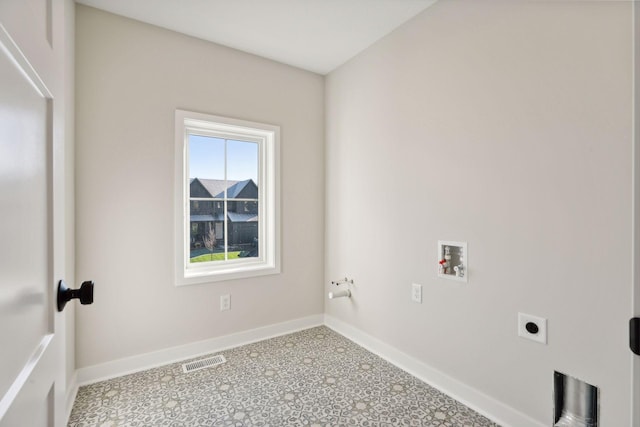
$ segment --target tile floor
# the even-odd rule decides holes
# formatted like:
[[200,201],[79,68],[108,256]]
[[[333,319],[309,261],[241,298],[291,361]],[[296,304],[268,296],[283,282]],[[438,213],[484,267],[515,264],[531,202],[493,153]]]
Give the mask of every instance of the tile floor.
[[219,426],[425,426],[470,427],[498,426],[489,420],[326,327],[322,326],[223,351],[227,363],[213,367],[184,374],[181,362],[81,387],[75,402],[68,427],[105,426],[170,426],[174,427]]

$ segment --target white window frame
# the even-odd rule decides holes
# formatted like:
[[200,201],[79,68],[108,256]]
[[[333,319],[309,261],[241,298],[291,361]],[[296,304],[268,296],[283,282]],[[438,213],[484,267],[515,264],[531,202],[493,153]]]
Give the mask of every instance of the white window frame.
[[[265,124],[176,109],[175,118],[175,264],[177,286],[244,278],[280,273],[280,181],[279,160],[280,130],[279,126]],[[190,251],[190,203],[189,199],[190,191],[188,138],[191,134],[250,141],[258,143],[258,182],[259,218],[258,257],[221,261],[198,263],[189,263]]]

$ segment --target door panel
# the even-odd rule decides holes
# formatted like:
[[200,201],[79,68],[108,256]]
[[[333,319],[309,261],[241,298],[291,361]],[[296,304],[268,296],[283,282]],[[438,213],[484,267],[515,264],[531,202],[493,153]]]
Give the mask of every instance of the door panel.
[[0,262],[3,280],[3,296],[0,302],[0,336],[10,341],[13,345],[3,350],[4,369],[0,373],[0,394],[4,394],[27,360],[50,329],[49,318],[46,308],[49,299],[48,290],[48,255],[49,239],[47,221],[49,210],[47,204],[47,139],[48,115],[47,101],[36,89],[16,63],[8,55],[7,48],[0,51],[0,155],[0,211],[2,219],[0,223],[0,239],[3,243],[2,256]]
[[54,335],[50,334],[44,337],[34,353],[27,361],[0,403],[0,426],[6,427],[29,426],[54,426],[55,408],[55,368],[56,364],[55,355],[52,346]]
[[[55,331],[54,290],[53,215],[54,192],[53,173],[53,98],[43,81],[55,82],[57,77],[53,70],[45,67],[40,74],[4,25],[0,26],[0,219],[0,339],[2,343],[2,363],[0,367],[0,427],[31,426],[56,426],[56,410],[60,405],[56,397],[56,380],[61,363]],[[14,15],[6,15],[6,9],[0,8],[0,25]],[[33,40],[40,40],[42,31]]]

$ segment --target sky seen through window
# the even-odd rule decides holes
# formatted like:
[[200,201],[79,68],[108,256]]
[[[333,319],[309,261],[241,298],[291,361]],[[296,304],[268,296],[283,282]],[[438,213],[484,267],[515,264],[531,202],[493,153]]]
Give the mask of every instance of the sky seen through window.
[[251,179],[258,185],[258,144],[254,142],[232,140],[206,136],[194,135],[189,135],[189,178],[216,179],[225,180],[225,140],[226,142],[226,156],[227,174],[226,179],[232,181],[240,181]]

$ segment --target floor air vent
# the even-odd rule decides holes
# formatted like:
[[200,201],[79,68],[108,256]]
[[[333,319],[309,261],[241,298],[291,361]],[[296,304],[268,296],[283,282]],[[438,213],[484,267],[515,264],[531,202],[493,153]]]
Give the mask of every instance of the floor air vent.
[[225,356],[221,355],[217,355],[215,356],[198,360],[192,362],[186,363],[182,365],[184,373],[187,373],[219,365],[226,362]]

